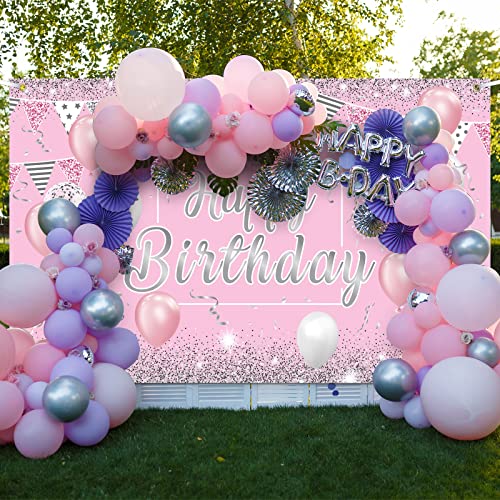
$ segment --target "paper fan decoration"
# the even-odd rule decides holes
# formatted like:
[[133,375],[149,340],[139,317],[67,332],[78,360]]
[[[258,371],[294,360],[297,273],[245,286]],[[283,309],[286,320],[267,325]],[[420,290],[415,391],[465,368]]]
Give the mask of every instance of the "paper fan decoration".
[[139,193],[138,182],[132,174],[128,173],[121,175],[112,175],[102,172],[95,183],[94,190],[94,196],[99,205],[106,210],[113,212],[120,212],[129,209],[137,199]]
[[393,110],[385,108],[386,109],[380,109],[371,114],[366,120],[364,127],[364,131],[365,133],[369,132],[378,134],[385,138],[396,137],[404,141],[405,140],[403,132],[403,118],[400,114]]
[[359,164],[367,169],[370,174],[370,185],[372,185],[379,179],[381,175],[386,174],[392,179],[396,177],[401,177],[405,185],[410,182],[405,175],[406,169],[406,160],[404,156],[397,158],[391,158],[390,165],[386,167],[380,164],[382,159],[382,154],[371,154],[369,162],[360,161]]
[[99,226],[103,231],[105,236],[104,247],[114,250],[122,246],[127,240],[130,235],[132,228],[132,217],[129,210],[114,212],[109,211],[101,207],[97,201],[94,195],[88,197],[80,204],[78,208],[80,212],[81,220],[82,224],[90,223]]
[[372,238],[380,235],[388,228],[388,223],[382,221],[371,212],[366,205],[360,205],[353,211],[353,221],[355,229],[363,236]]
[[405,254],[416,244],[413,238],[413,234],[417,226],[413,227],[407,226],[398,222],[396,223],[390,223],[385,231],[379,237],[380,242],[393,253]]
[[399,222],[395,214],[394,207],[386,205],[384,201],[380,200],[375,200],[371,202],[366,200],[366,205],[373,214],[379,219],[384,222],[392,223]]

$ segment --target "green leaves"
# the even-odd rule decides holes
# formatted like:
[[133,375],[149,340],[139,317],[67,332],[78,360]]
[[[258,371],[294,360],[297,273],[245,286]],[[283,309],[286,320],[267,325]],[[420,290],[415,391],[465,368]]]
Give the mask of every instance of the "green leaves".
[[210,174],[207,179],[208,184],[212,191],[220,196],[225,197],[235,190],[238,185],[238,177],[228,178],[222,178],[217,176],[213,174]]

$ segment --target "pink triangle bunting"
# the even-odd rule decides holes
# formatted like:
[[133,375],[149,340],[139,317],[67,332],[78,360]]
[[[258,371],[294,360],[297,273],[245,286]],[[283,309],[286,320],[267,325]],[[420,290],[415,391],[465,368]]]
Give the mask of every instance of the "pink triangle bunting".
[[488,123],[475,123],[474,125],[483,145],[485,149],[489,156],[490,154],[490,124]]
[[363,125],[366,121],[367,117],[373,113],[373,110],[365,108],[359,107],[349,104],[347,104],[347,112],[349,119],[351,123],[355,123],[359,125]]
[[24,109],[30,125],[33,130],[37,131],[39,127],[45,118],[49,109],[52,104],[50,102],[40,101],[24,101],[23,103]]
[[24,164],[20,163],[11,163],[9,166],[9,187],[11,190],[15,183],[19,173]]
[[77,185],[78,185],[82,174],[83,168],[82,164],[80,164],[76,159],[70,158],[68,159],[60,160],[56,163],[65,175],[68,180],[69,181]]

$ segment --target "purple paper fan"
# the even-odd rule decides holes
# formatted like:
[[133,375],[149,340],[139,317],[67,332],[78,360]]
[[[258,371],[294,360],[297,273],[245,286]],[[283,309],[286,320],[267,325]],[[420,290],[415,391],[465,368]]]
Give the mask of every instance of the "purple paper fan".
[[94,195],[86,198],[79,206],[80,215],[82,224],[88,223],[98,225],[103,231],[105,236],[104,247],[114,250],[123,245],[127,240],[132,230],[132,217],[129,210],[114,212],[109,211],[101,207],[96,200]]
[[115,176],[102,172],[96,181],[94,188],[94,196],[99,205],[106,210],[113,212],[120,212],[129,209],[137,199],[139,193],[138,182],[132,174],[128,173]]
[[396,137],[404,141],[405,141],[403,130],[403,118],[400,114],[393,110],[385,108],[386,109],[380,109],[371,114],[366,120],[364,127],[364,131],[365,133],[369,132],[378,134],[385,138]]
[[413,238],[413,234],[417,226],[413,227],[407,226],[398,222],[396,223],[390,223],[387,228],[386,231],[379,236],[380,242],[393,253],[405,254],[416,244]]
[[383,166],[380,164],[382,159],[382,154],[371,154],[369,162],[359,162],[360,165],[366,167],[370,174],[370,185],[372,185],[379,179],[381,175],[386,174],[392,179],[396,177],[401,177],[403,181],[403,184],[408,184],[410,180],[405,176],[406,168],[406,160],[404,156],[397,158],[392,158],[388,167]]
[[370,211],[378,218],[384,222],[392,223],[399,222],[395,214],[394,207],[386,205],[384,201],[380,200],[375,200],[371,202],[367,201],[366,200],[366,204]]

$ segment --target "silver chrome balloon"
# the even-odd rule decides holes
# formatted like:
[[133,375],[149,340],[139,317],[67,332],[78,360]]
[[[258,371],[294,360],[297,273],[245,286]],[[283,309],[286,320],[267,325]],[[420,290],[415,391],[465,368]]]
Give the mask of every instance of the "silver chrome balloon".
[[410,399],[414,394],[417,388],[417,376],[414,369],[405,361],[401,359],[388,359],[381,362],[375,369],[373,376],[373,381],[375,389],[382,398],[392,401],[404,401]]
[[413,289],[408,296],[408,297],[407,301],[409,306],[413,309],[414,309],[419,305],[425,302],[429,301],[430,295],[429,293],[415,289]]
[[210,116],[206,110],[200,105],[195,103],[183,103],[176,108],[169,117],[168,130],[169,137],[177,144],[185,148],[194,148],[202,144],[209,138],[212,128],[212,121]]
[[315,104],[314,99],[312,95],[307,88],[300,86],[294,90],[294,108],[300,111],[302,116],[308,116],[314,113],[315,109]]
[[73,232],[80,226],[80,214],[78,208],[68,200],[60,198],[55,198],[44,203],[40,208],[38,215],[38,220],[40,227],[45,234],[47,234],[52,230],[58,228],[63,228]]
[[81,304],[80,314],[85,324],[90,328],[96,330],[103,330],[113,328],[123,319],[124,311],[123,303],[119,295],[108,289],[97,289],[86,295]]
[[70,356],[79,357],[83,359],[89,364],[92,366],[94,363],[94,355],[93,351],[89,347],[82,345],[79,346],[74,348],[68,353],[68,357]]
[[407,113],[403,122],[403,132],[408,142],[413,145],[420,146],[430,145],[438,135],[441,127],[440,119],[437,113],[432,108],[425,106],[419,106]]
[[89,404],[90,396],[87,386],[77,378],[72,376],[61,376],[49,383],[43,394],[43,405],[46,412],[60,422],[70,422],[79,418],[86,410]]
[[493,368],[499,363],[500,359],[500,349],[494,341],[488,338],[483,337],[479,337],[470,343],[467,348],[467,356],[476,359],[485,363]]
[[481,232],[471,229],[456,234],[452,238],[448,246],[447,251],[454,263],[458,265],[467,264],[482,264],[486,259],[490,251],[490,245],[488,240]]

